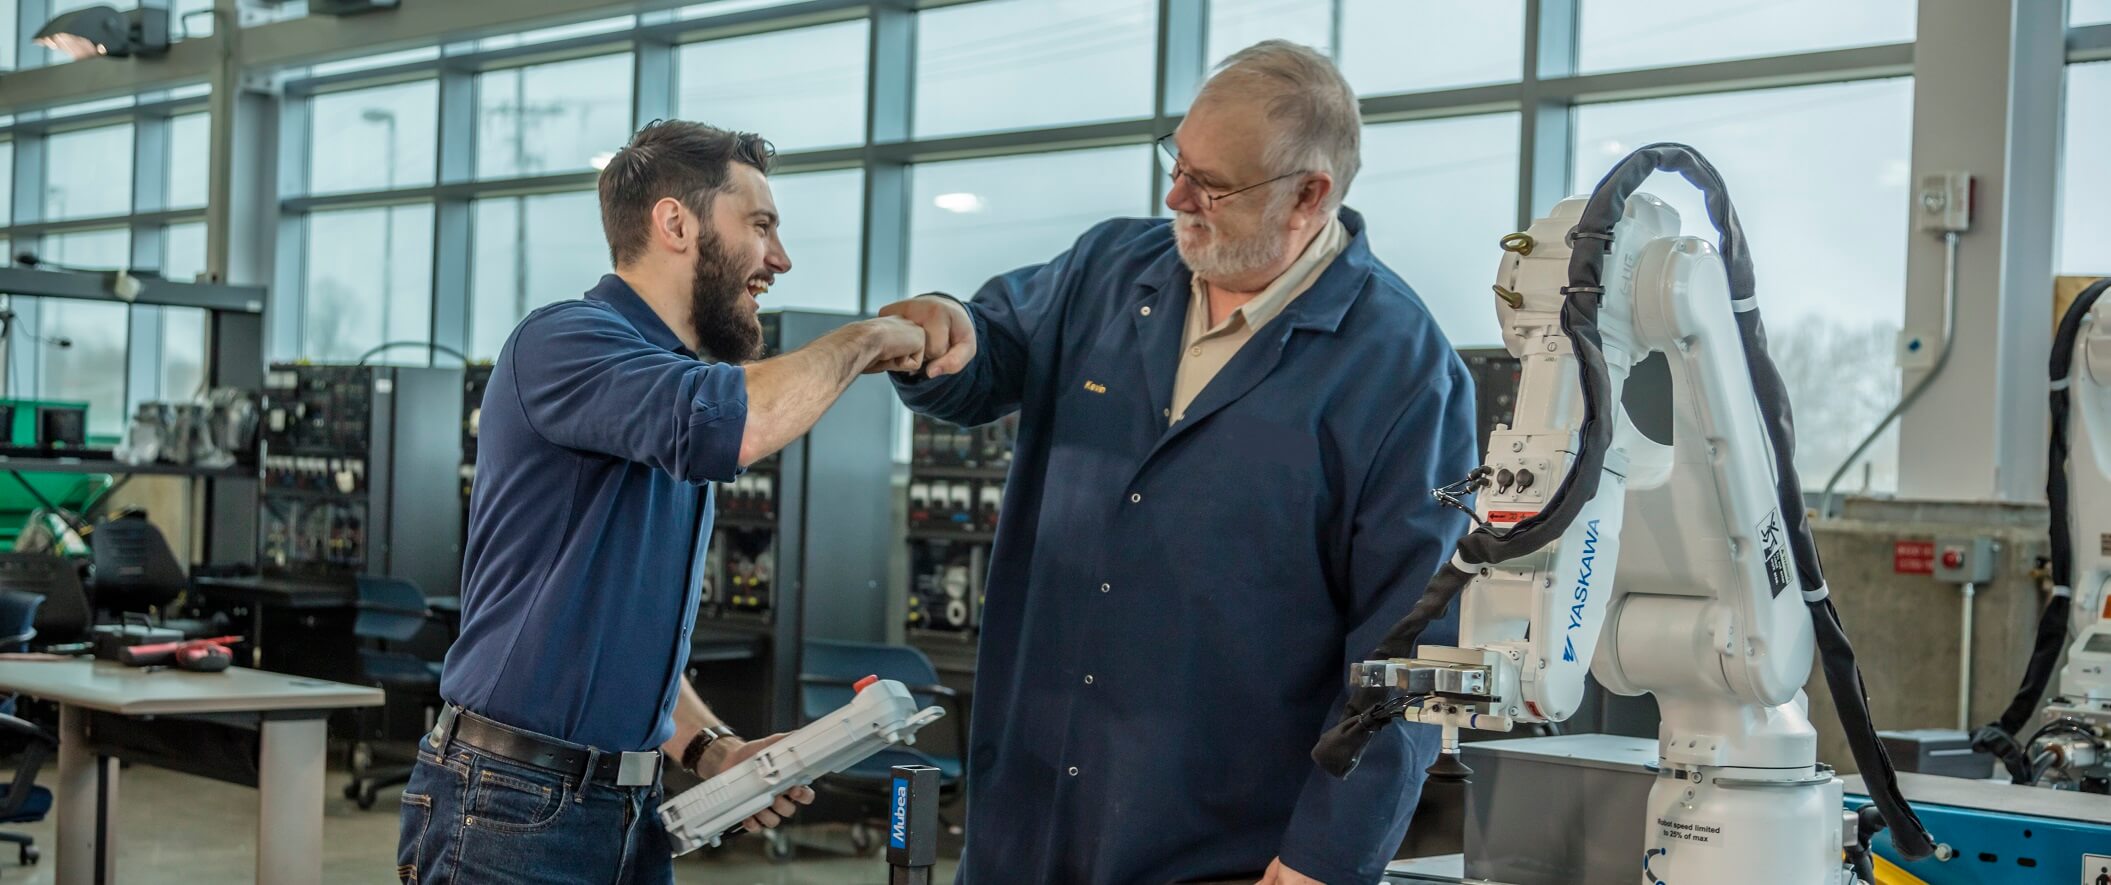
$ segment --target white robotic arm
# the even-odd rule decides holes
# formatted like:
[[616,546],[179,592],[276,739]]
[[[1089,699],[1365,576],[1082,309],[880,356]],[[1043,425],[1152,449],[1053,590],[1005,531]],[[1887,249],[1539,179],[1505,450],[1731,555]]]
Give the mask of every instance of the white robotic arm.
[[[2000,757],[2014,782],[2102,793],[2111,792],[2111,309],[2099,307],[2100,296],[2111,288],[2111,280],[2099,280],[2079,294],[2060,321],[2050,362],[2051,437],[2048,453],[2047,495],[2051,511],[2051,569],[2054,595],[2044,610],[2021,688],[1999,718],[1974,734],[1974,747]],[[2039,707],[2064,649],[2066,660],[2054,699]]]
[[[1389,714],[1443,726],[1446,753],[1432,774],[1464,772],[1454,757],[1457,728],[1507,730],[1516,723],[1559,722],[1577,710],[1588,671],[1612,692],[1656,695],[1663,713],[1660,780],[1651,795],[1645,883],[1847,883],[1840,783],[1820,764],[1801,691],[1822,634],[1835,694],[1859,702],[1864,694],[1828,602],[1801,508],[1784,512],[1784,501],[1797,501],[1785,401],[1756,320],[1751,274],[1733,212],[1707,162],[1683,145],[1652,145],[1624,160],[1590,198],[1568,199],[1524,233],[1509,236],[1496,290],[1506,345],[1523,362],[1514,423],[1491,434],[1487,459],[1465,483],[1438,492],[1450,502],[1474,490],[1476,525],[1411,617],[1351,677],[1357,688],[1389,695],[1330,735],[1314,757],[1337,771],[1354,734]],[[1673,388],[1670,444],[1644,437],[1620,406],[1629,371],[1652,352],[1667,356]],[[1634,187],[1658,168],[1678,170],[1706,190],[1728,257],[1697,238],[1680,237],[1677,213]],[[1461,599],[1460,640],[1453,648],[1413,645],[1454,594]],[[1882,802],[1904,852],[1928,842],[1893,790]],[[1888,764],[1872,734],[1862,734],[1856,757],[1873,784],[1888,785]],[[1856,705],[1842,719],[1867,731],[1867,708]]]

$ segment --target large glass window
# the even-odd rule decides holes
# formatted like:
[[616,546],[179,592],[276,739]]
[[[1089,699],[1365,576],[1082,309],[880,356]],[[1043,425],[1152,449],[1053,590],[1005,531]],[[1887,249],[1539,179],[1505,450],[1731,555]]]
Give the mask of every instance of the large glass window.
[[132,210],[133,127],[127,123],[58,133],[48,136],[45,147],[46,182],[43,204],[47,220],[124,215]]
[[13,70],[16,66],[16,45],[18,41],[16,26],[17,7],[15,0],[0,0],[0,70]]
[[595,156],[612,153],[626,142],[631,131],[632,55],[622,54],[488,72],[477,76],[477,173],[480,178],[511,177],[590,169]]
[[578,298],[609,271],[608,251],[600,232],[598,195],[591,191],[515,197],[497,197],[475,201],[473,219],[473,256],[469,355],[476,359],[494,359],[517,322],[535,308],[562,299]]
[[1414,288],[1456,347],[1501,345],[1491,288],[1500,256],[1499,239],[1515,227],[1518,173],[1518,114],[1505,113],[1482,116],[1366,126],[1363,141],[1364,165],[1347,194],[1346,205],[1363,212],[1373,252]]
[[625,15],[610,18],[481,39],[477,41],[477,48],[481,50],[503,49],[628,30],[636,26],[636,16]]
[[[1148,214],[1151,149],[1141,145],[1043,154],[920,164],[913,171],[910,235],[909,293],[944,291],[966,299],[993,276],[1022,266],[1046,262],[1067,248],[1092,225],[1112,217]],[[873,293],[877,303],[894,300],[894,293]]]
[[128,342],[127,307],[123,305],[61,299],[43,299],[38,307],[37,326],[41,359],[39,398],[88,403],[88,433],[99,436],[114,436],[122,432],[128,417],[125,412],[126,354]]
[[130,265],[130,236],[127,228],[111,228],[51,234],[44,236],[37,251],[40,258],[57,263],[99,269],[125,268]]
[[[433,210],[429,204],[317,212],[308,217],[300,357],[327,362],[351,362],[383,343],[400,341],[423,342],[430,338]],[[384,352],[371,361],[424,364],[429,356],[422,348],[403,347]]]
[[2055,266],[2061,274],[2111,275],[2111,215],[2103,210],[2111,204],[2111,168],[2103,160],[2103,145],[2111,142],[2111,62],[2069,66],[2067,73],[2060,232]]
[[213,0],[172,0],[169,5],[169,33],[174,40],[208,37],[213,33],[215,23],[212,14]]
[[1911,41],[1915,38],[1917,13],[1915,0],[1865,0],[1843,3],[1832,0],[1777,0],[1739,3],[1728,7],[1668,6],[1658,0],[1582,0],[1579,18],[1578,63],[1583,71],[1597,71],[1653,67]]
[[1341,66],[1346,77],[1359,94],[1406,92],[1515,81],[1522,77],[1524,0],[1485,0],[1469,3],[1401,3],[1394,0],[1343,0]]
[[992,0],[919,13],[914,131],[921,137],[1150,116],[1154,77],[1156,3],[1151,0]]
[[1334,0],[1211,0],[1208,8],[1209,16],[1206,45],[1210,69],[1241,49],[1266,39],[1284,39],[1311,47],[1325,53],[1331,51],[1334,25]]
[[[854,313],[860,311],[859,278],[864,174],[861,169],[772,176],[771,189],[781,217],[780,237],[794,266],[792,272],[778,277],[770,292],[762,297],[763,307],[825,310]],[[874,295],[886,301],[895,300],[896,292]]]
[[438,46],[428,46],[411,49],[316,64],[309,67],[308,71],[311,76],[318,77],[331,76],[405,64],[436,60],[442,55]]
[[[12,141],[0,141],[0,226],[12,223],[13,198],[14,146]],[[0,266],[7,264],[6,260],[0,260]],[[0,8],[0,13],[7,11]]]
[[308,178],[310,192],[321,194],[428,185],[434,182],[438,93],[436,81],[427,80],[316,96],[310,103],[311,130]]
[[169,150],[168,154],[166,208],[174,209],[199,207],[206,205],[209,186],[209,152],[210,148],[209,115],[203,112],[173,117],[169,123]]
[[172,225],[165,229],[163,243],[162,275],[166,279],[184,282],[194,281],[206,268],[207,258],[206,227],[204,222],[189,223]]
[[2070,0],[2070,24],[2077,27],[2094,24],[2111,23],[2111,0]]
[[207,312],[201,309],[165,307],[160,309],[162,316],[161,379],[161,398],[166,401],[188,401],[203,393],[206,381],[205,361]]
[[[858,144],[864,140],[869,25],[863,20],[689,44],[679,50],[679,116],[724,128],[759,132],[782,152]],[[784,65],[785,59],[800,59],[797,65]]]
[[[1619,159],[1636,147],[1662,139],[1694,144],[1721,172],[1738,209],[1756,267],[1759,301],[1775,361],[1785,376],[1798,421],[1797,467],[1807,486],[1821,486],[1859,440],[1897,400],[1899,379],[1894,356],[1903,318],[1910,153],[1912,82],[1902,79],[1586,106],[1576,110],[1573,190],[1587,190]],[[1684,233],[1715,239],[1699,192],[1677,177],[1658,174],[1644,187],[1680,211]],[[1870,463],[1869,489],[1895,488],[1896,444],[1881,440]],[[1861,490],[1863,476],[1858,467],[1842,490]]]

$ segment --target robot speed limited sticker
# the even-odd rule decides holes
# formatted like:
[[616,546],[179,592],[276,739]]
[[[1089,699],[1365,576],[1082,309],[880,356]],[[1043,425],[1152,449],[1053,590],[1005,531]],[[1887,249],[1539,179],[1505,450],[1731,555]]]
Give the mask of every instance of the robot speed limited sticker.
[[1720,848],[1724,844],[1725,828],[1720,822],[1697,820],[1675,820],[1659,816],[1655,821],[1659,843],[1667,847],[1695,850]]

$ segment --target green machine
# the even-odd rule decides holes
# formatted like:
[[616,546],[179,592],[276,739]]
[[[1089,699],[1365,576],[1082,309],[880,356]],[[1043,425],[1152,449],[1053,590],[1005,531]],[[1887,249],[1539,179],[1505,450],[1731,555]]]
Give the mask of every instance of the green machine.
[[4,447],[14,450],[54,454],[81,450],[88,446],[87,402],[16,399],[0,399],[0,427],[8,428]]

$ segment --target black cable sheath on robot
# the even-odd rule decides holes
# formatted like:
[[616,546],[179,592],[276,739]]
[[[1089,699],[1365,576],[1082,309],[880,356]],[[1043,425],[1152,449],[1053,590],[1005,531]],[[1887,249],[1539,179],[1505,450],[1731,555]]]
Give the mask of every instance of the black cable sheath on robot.
[[[2111,290],[2111,278],[2097,280],[2080,293],[2062,316],[2051,348],[2048,401],[2050,416],[2046,489],[2050,513],[2050,566],[2054,587],[2072,588],[2074,555],[2068,470],[2070,458],[2070,392],[2068,382],[2083,321],[2106,290]],[[2009,771],[2013,782],[2026,785],[2035,779],[2035,770],[2015,739],[2039,707],[2066,644],[2071,616],[2071,598],[2057,595],[2048,601],[2041,614],[2029,662],[2019,689],[1997,721],[1982,727],[1973,737],[1973,748],[1995,755]]]
[[[1311,757],[1324,771],[1337,778],[1344,777],[1359,764],[1361,754],[1375,734],[1394,722],[1407,705],[1390,708],[1401,699],[1389,699],[1383,689],[1353,689],[1339,722],[1323,734],[1311,753]],[[1422,631],[1430,623],[1442,617],[1445,611],[1474,575],[1447,562],[1439,568],[1407,617],[1397,624],[1370,657],[1377,660],[1409,656]]]
[[[1613,168],[1597,185],[1576,226],[1570,266],[1571,288],[1597,285],[1608,243],[1584,234],[1609,235],[1625,211],[1627,199],[1656,171],[1676,172],[1705,194],[1708,218],[1720,235],[1718,247],[1726,272],[1733,304],[1746,304],[1756,297],[1756,276],[1741,225],[1719,172],[1690,146],[1667,142],[1642,146]],[[1829,597],[1808,601],[1821,667],[1834,699],[1850,749],[1874,803],[1893,831],[1893,845],[1911,861],[1933,854],[1934,843],[1898,788],[1891,758],[1876,735],[1864,687],[1851,646]],[[1794,464],[1794,423],[1786,387],[1768,352],[1760,312],[1755,308],[1734,311],[1751,382],[1771,444],[1777,488],[1777,504],[1802,588],[1825,588],[1822,567],[1802,498],[1802,486]]]

